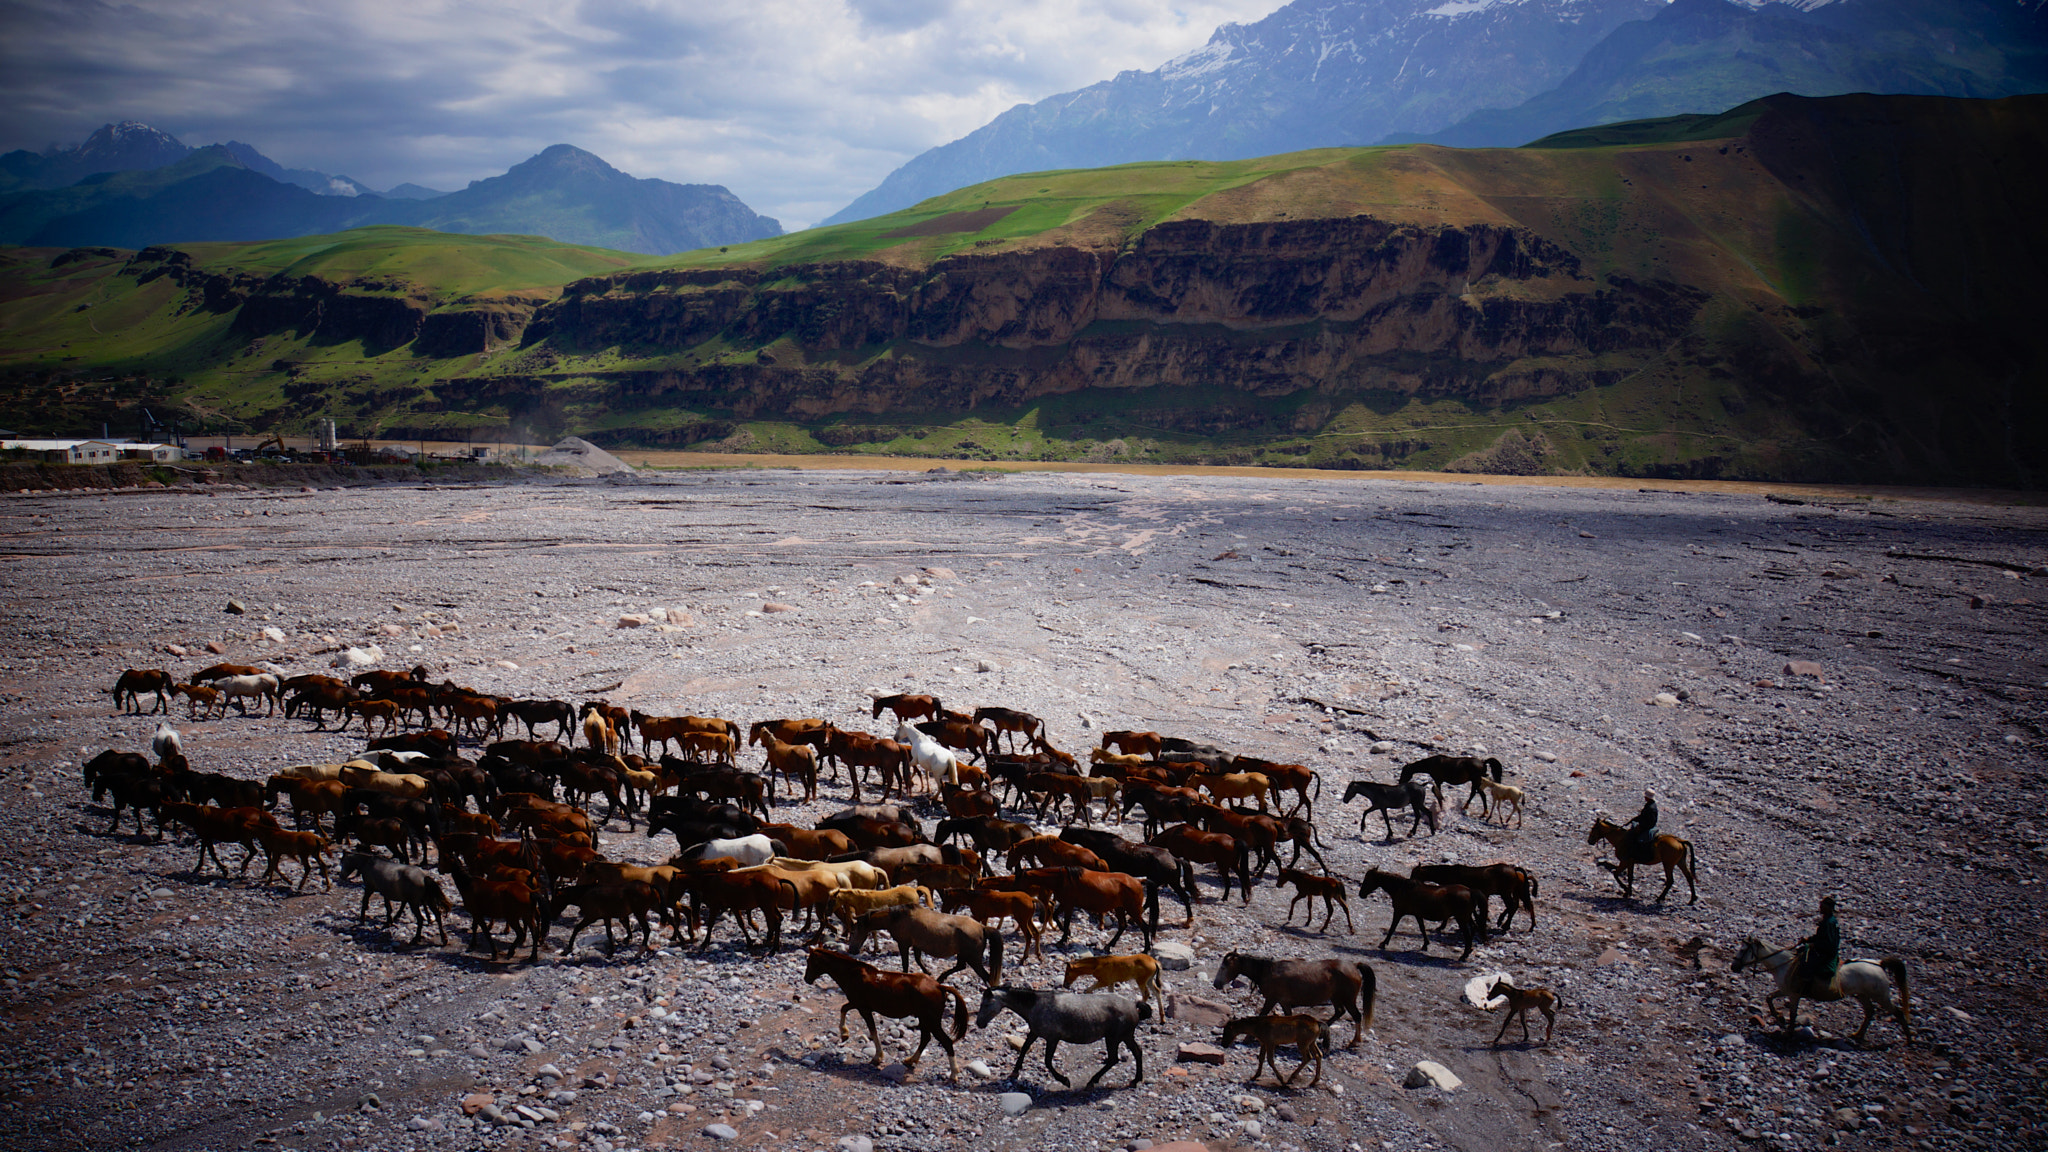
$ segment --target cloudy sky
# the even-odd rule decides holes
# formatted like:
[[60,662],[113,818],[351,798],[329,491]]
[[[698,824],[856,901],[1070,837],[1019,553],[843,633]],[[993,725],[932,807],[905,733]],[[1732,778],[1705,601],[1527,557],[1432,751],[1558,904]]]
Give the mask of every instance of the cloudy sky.
[[1203,43],[1218,23],[1255,20],[1281,5],[1279,0],[440,0],[0,0],[0,150],[76,143],[105,121],[140,119],[195,145],[239,139],[285,165],[345,174],[379,189],[408,181],[453,190],[559,142],[582,146],[634,175],[727,185],[755,209],[800,227],[836,211],[916,153],[966,134],[1011,106],[1108,78],[1123,69],[1150,69]]

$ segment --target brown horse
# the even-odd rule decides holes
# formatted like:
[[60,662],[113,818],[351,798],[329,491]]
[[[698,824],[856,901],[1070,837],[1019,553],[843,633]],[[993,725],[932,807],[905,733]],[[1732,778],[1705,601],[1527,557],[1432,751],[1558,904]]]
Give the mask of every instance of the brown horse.
[[[890,973],[861,961],[844,952],[816,947],[810,949],[805,981],[813,984],[822,976],[830,976],[848,998],[840,1013],[840,1039],[845,1040],[849,1035],[846,1018],[850,1011],[859,1011],[867,1025],[875,1050],[874,1065],[881,1068],[884,1054],[875,1023],[875,1014],[894,1019],[910,1018],[917,1019],[920,1035],[917,1050],[903,1060],[906,1072],[912,1071],[931,1039],[937,1038],[948,1054],[953,1080],[959,1080],[959,1070],[954,1041],[964,1036],[968,1019],[963,996],[956,990],[922,973]],[[955,1028],[950,1038],[943,1027],[946,996],[950,995],[955,1002]]]
[[1464,950],[1459,958],[1460,962],[1470,957],[1476,933],[1485,930],[1485,913],[1479,897],[1469,889],[1458,885],[1441,886],[1411,879],[1375,868],[1368,871],[1360,886],[1359,895],[1363,898],[1377,891],[1386,891],[1393,903],[1394,917],[1380,947],[1384,951],[1404,918],[1414,916],[1422,939],[1421,951],[1427,952],[1429,944],[1429,923],[1458,919],[1464,938]]
[[1400,771],[1399,780],[1403,785],[1421,773],[1431,777],[1438,808],[1444,804],[1443,789],[1444,784],[1471,784],[1471,790],[1461,808],[1461,812],[1468,810],[1470,803],[1480,795],[1479,781],[1490,773],[1492,781],[1499,782],[1504,776],[1504,767],[1498,759],[1436,754],[1406,765]]
[[1483,898],[1482,912],[1490,912],[1490,897],[1499,895],[1505,903],[1504,913],[1493,930],[1507,932],[1518,911],[1526,910],[1533,930],[1536,922],[1533,900],[1538,893],[1539,883],[1534,873],[1511,864],[1496,863],[1484,866],[1451,864],[1419,865],[1411,870],[1410,878],[1436,884],[1453,884],[1465,886]]
[[[1653,859],[1643,862],[1662,865],[1666,884],[1654,902],[1663,903],[1674,885],[1674,870],[1682,872],[1687,880],[1691,894],[1690,904],[1697,904],[1696,856],[1691,842],[1670,834],[1658,834],[1653,841]],[[1623,846],[1631,834],[1628,828],[1597,816],[1585,842],[1590,846],[1606,841],[1613,849],[1619,863],[1609,866],[1621,886],[1624,897],[1632,898],[1636,861],[1623,860]]]
[[[1230,1019],[1224,1026],[1220,1046],[1229,1049],[1239,1038],[1248,1038],[1260,1043],[1260,1055],[1252,1076],[1246,1083],[1255,1083],[1269,1062],[1281,1086],[1290,1086],[1312,1059],[1317,1070],[1308,1087],[1314,1087],[1319,1081],[1323,1066],[1323,1057],[1330,1038],[1330,1025],[1307,1014]],[[1281,1045],[1295,1046],[1301,1060],[1293,1074],[1284,1077],[1279,1073],[1275,1051]]]
[[871,718],[878,719],[884,710],[892,712],[900,722],[924,718],[938,718],[943,710],[940,701],[935,696],[919,694],[896,694],[876,697],[873,701]]
[[1376,973],[1363,962],[1340,959],[1319,960],[1285,960],[1233,951],[1225,955],[1212,985],[1220,990],[1241,974],[1249,980],[1265,1000],[1257,1015],[1270,1015],[1275,1007],[1290,1008],[1328,1004],[1336,1009],[1327,1023],[1331,1024],[1346,1013],[1354,1019],[1354,1036],[1347,1047],[1355,1047],[1361,1041],[1363,1029],[1372,1023],[1376,996]]

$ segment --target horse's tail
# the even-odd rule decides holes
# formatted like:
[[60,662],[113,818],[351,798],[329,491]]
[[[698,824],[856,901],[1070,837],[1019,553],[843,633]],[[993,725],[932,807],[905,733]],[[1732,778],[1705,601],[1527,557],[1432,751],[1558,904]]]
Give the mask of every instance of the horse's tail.
[[[952,996],[955,1003],[955,1021],[953,1039],[957,1041],[964,1038],[967,1030],[968,1018],[964,997],[958,990],[949,985],[941,984],[941,988]],[[943,1004],[942,1002],[941,1019],[943,1019]],[[1000,937],[995,938],[999,945]]]
[[1697,859],[1694,844],[1688,840],[1681,841],[1684,846],[1686,854],[1686,872],[1690,883],[1696,884]]
[[1504,782],[1504,767],[1501,761],[1496,758],[1489,757],[1485,762],[1485,767],[1490,769],[1493,781],[1497,783]]
[[1360,993],[1362,1016],[1360,1027],[1369,1030],[1373,1024],[1376,1005],[1377,978],[1373,969],[1364,962],[1356,962],[1361,980],[1361,989]]
[[1320,772],[1312,771],[1311,774],[1312,778],[1313,798],[1314,802],[1320,802],[1320,794],[1322,779]]
[[1146,911],[1150,934],[1156,937],[1159,931],[1159,882],[1155,879],[1148,878],[1142,881],[1146,895]]
[[1909,977],[1905,961],[1898,957],[1887,957],[1880,962],[1880,966],[1898,986],[1902,1027],[1910,1040],[1911,1017]]
[[[990,985],[993,986],[999,982],[1003,958],[1003,938],[1000,932],[991,929],[987,941],[988,968]],[[964,1033],[964,1003],[962,1009],[963,1031],[956,1034],[956,1039]]]

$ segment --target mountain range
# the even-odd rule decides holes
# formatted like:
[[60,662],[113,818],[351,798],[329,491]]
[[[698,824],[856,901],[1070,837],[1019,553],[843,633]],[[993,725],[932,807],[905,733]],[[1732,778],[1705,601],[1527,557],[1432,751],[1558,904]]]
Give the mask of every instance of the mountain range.
[[[2048,361],[2033,282],[2048,250],[2036,205],[2048,174],[2048,95],[1987,100],[1859,95],[1814,99],[1778,95],[1722,112],[1580,128],[1515,149],[1455,149],[1426,144],[1311,150],[1249,160],[1156,162],[1008,177],[963,188],[884,217],[652,259],[525,236],[465,236],[396,226],[245,244],[0,249],[0,424],[34,431],[133,423],[137,405],[187,427],[299,431],[331,417],[349,437],[494,438],[514,427],[608,444],[783,452],[849,451],[987,460],[1081,459],[1606,475],[2039,486],[2048,474]],[[280,187],[220,152],[205,178]],[[551,150],[530,167],[579,167],[577,153]],[[532,170],[500,177],[511,200]],[[284,191],[342,207],[364,200]]]
[[1674,0],[1295,0],[1257,23],[1219,27],[1204,47],[1150,71],[1127,71],[1107,81],[1011,109],[966,137],[918,155],[824,223],[839,223],[901,209],[951,189],[1008,174],[1154,160],[1242,158],[1304,148],[1425,140],[1470,147],[1512,147],[1562,129],[1628,119],[1709,112],[1780,91],[1816,96],[1861,91],[1984,97],[2048,90],[2048,3],[2036,0]]
[[542,234],[559,241],[654,255],[742,242],[781,234],[780,223],[755,213],[723,186],[637,179],[570,145],[554,145],[508,171],[449,194],[405,184],[383,196],[344,176],[284,168],[237,141],[194,149],[145,124],[106,125],[78,148],[37,154],[19,151],[0,157],[0,169],[13,190],[0,192],[0,244],[137,247],[170,242],[260,240],[322,233],[378,224],[401,224],[459,233]]

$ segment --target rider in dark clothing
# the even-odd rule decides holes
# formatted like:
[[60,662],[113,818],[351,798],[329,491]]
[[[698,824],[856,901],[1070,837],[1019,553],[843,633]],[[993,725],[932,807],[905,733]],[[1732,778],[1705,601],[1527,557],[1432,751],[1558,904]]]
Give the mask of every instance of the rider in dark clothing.
[[1832,982],[1839,967],[1840,929],[1835,913],[1836,902],[1833,896],[1823,898],[1820,907],[1821,918],[1813,934],[1802,942],[1799,976],[1810,984],[1826,984]]
[[1655,839],[1659,815],[1654,792],[1645,788],[1643,808],[1630,824],[1626,846],[1629,859],[1623,862],[1647,862],[1653,859]]

